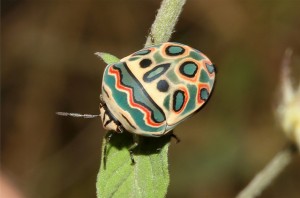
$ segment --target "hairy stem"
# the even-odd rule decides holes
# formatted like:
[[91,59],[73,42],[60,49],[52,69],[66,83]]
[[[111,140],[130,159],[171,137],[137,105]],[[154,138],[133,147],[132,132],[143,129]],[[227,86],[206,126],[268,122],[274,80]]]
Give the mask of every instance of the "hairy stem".
[[152,25],[150,33],[151,33],[154,40],[154,43],[152,43],[150,34],[147,38],[147,42],[146,40],[145,47],[146,47],[153,44],[157,44],[161,43],[166,42],[170,39],[171,35],[172,34],[176,23],[182,10],[183,5],[185,4],[186,0],[163,0],[161,4],[161,6],[158,12],[154,22]]
[[245,189],[244,189],[238,194],[237,198],[253,198],[259,196],[272,182],[285,168],[291,161],[293,156],[294,156],[297,151],[297,146],[292,143],[290,143],[290,144],[277,154],[265,168],[258,173]]

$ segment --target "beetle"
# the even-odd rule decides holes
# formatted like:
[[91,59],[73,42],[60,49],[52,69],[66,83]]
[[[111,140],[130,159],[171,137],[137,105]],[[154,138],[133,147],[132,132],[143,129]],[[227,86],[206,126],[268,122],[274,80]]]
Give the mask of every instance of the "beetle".
[[[118,62],[106,66],[103,74],[99,108],[101,114],[95,115],[58,112],[59,115],[68,116],[90,118],[100,116],[104,129],[121,133],[125,131],[133,133],[134,143],[129,149],[132,164],[134,164],[133,150],[138,146],[139,140],[138,136],[159,137],[171,133],[172,136],[179,140],[171,131],[180,123],[195,113],[199,111],[208,100],[213,90],[215,81],[216,69],[214,65],[207,56],[198,50],[183,44],[172,42],[167,42],[150,46],[133,53],[123,58]],[[113,133],[109,133],[106,137],[106,142],[104,148],[104,163],[106,162],[107,152],[107,145],[110,140]]]
[[[113,64],[107,65],[103,74],[102,89],[100,108],[100,116],[105,129],[114,131],[120,133],[127,131],[135,134],[134,143],[129,149],[132,161],[134,163],[132,150],[138,145],[138,136],[160,137],[169,133],[181,122],[199,110],[207,101],[213,89],[215,80],[215,67],[206,55],[199,51],[183,44],[172,42],[167,42],[160,44],[151,46],[137,51]],[[109,141],[111,135],[108,135],[107,140]]]

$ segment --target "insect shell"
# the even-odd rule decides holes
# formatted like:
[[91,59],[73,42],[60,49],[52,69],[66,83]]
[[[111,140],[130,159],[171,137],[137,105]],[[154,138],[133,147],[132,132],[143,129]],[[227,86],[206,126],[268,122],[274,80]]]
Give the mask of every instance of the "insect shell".
[[215,79],[215,68],[211,61],[201,52],[186,45],[178,43],[168,42],[142,49],[122,59],[117,63],[109,65],[105,68],[102,85],[102,101],[100,107],[100,115],[105,129],[120,132],[124,130],[139,135],[157,137],[165,135],[169,132],[177,125],[201,108],[209,98],[213,88]]

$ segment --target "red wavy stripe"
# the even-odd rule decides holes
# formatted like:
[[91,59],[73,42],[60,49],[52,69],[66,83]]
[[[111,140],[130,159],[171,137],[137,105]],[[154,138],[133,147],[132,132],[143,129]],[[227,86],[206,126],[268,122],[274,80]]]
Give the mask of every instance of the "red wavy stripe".
[[144,112],[145,114],[144,113],[146,120],[147,124],[151,125],[152,126],[157,127],[161,126],[161,123],[156,123],[152,121],[151,116],[151,111],[148,110],[148,109],[141,105],[135,102],[134,103],[133,96],[133,89],[128,87],[123,86],[120,82],[121,82],[120,74],[118,70],[116,70],[111,67],[110,66],[109,72],[115,75],[117,79],[116,80],[116,84],[117,88],[123,90],[127,92],[129,97],[129,101],[130,105]]

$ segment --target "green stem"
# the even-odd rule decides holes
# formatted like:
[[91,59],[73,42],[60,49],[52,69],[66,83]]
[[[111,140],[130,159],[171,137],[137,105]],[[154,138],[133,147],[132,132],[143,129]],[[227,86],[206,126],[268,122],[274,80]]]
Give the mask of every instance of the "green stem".
[[[176,22],[177,23],[179,16],[186,1],[187,0],[163,0],[160,8],[153,24],[152,25],[151,29],[151,33],[154,39],[154,44],[158,44],[160,43],[167,42],[170,38],[172,33],[173,33]],[[145,44],[145,48],[146,47],[153,44],[151,40],[151,36],[149,35]]]
[[286,147],[276,155],[266,167],[258,173],[245,189],[242,190],[237,196],[237,198],[253,198],[259,196],[274,180],[285,168],[291,161],[293,156],[297,153],[297,147],[292,143]]

